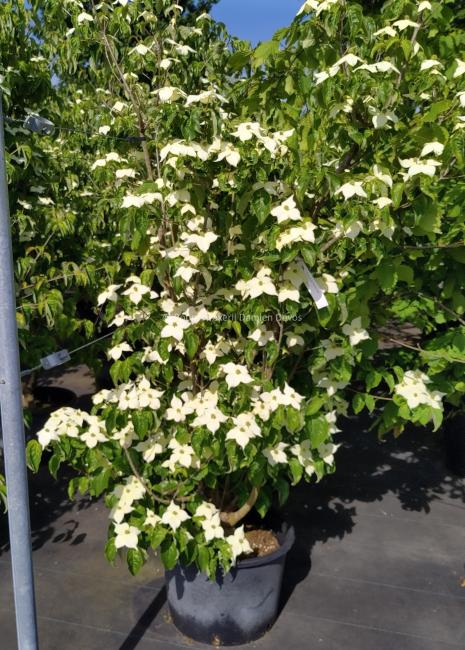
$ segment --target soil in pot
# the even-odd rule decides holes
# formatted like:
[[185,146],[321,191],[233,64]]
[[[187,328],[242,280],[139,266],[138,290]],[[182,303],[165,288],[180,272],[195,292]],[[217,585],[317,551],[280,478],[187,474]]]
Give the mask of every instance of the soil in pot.
[[218,573],[215,581],[210,580],[194,566],[185,567],[178,565],[172,570],[166,572],[166,580],[168,601],[173,622],[182,633],[191,639],[216,646],[228,646],[248,643],[262,637],[277,618],[286,555],[292,546],[295,538],[294,529],[284,525],[280,531],[250,530],[246,532],[256,554],[240,561],[226,574]]

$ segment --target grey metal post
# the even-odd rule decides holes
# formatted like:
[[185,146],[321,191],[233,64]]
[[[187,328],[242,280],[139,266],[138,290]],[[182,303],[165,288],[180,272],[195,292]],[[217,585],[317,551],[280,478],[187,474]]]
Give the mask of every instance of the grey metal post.
[[11,553],[18,645],[19,650],[37,650],[38,646],[32,561],[27,474],[25,455],[25,443],[16,314],[16,306],[13,264],[5,158],[4,125],[1,91],[0,94],[0,404],[7,488],[9,531]]

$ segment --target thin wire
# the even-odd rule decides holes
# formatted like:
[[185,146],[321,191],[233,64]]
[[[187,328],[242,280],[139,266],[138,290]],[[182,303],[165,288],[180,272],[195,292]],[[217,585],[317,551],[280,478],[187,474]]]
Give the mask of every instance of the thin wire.
[[[87,348],[92,346],[101,341],[108,338],[114,334],[116,330],[114,330],[94,340],[76,348],[69,352],[70,357],[71,356],[80,351]],[[20,373],[21,378],[28,376],[37,371],[43,369],[43,365],[39,365],[30,369],[25,370]]]
[[[146,141],[148,138],[144,136],[118,136],[83,130],[64,126],[57,124],[53,124],[54,129],[61,131],[86,135],[88,137],[99,137],[105,139],[109,139],[134,143]],[[24,125],[24,123],[27,118],[25,117],[21,119],[5,116],[4,121],[9,124],[18,124],[27,130],[29,130]]]

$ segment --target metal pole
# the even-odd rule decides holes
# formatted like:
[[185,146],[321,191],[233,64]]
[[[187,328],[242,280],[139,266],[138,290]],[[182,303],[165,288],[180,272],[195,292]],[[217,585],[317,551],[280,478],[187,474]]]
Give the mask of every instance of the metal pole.
[[12,566],[18,646],[19,650],[37,650],[38,646],[31,544],[27,474],[25,455],[25,443],[16,316],[16,307],[13,262],[5,158],[4,125],[1,91],[0,94],[0,404],[7,488],[9,531]]

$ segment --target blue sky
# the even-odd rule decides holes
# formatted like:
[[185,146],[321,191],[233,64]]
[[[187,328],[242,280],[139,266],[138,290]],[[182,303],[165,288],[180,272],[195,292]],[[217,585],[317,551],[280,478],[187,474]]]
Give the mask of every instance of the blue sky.
[[269,40],[277,29],[289,25],[304,0],[222,0],[211,10],[211,14],[215,19],[225,23],[230,33],[241,38],[250,40],[255,44],[259,41]]

